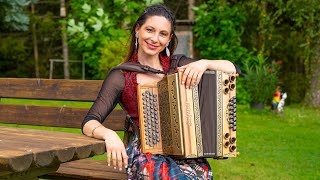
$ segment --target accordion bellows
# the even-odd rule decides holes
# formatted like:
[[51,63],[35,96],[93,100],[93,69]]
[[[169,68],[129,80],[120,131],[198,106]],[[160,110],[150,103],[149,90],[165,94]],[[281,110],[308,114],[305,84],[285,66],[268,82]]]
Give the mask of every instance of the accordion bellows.
[[235,74],[229,74],[219,71],[206,71],[203,75],[201,80],[198,86],[187,90],[181,83],[182,72],[180,72],[165,76],[160,82],[142,85],[138,85],[138,100],[140,128],[141,148],[143,153],[164,154],[184,158],[210,157],[217,158],[221,158],[236,157],[237,153],[236,144],[236,78]]

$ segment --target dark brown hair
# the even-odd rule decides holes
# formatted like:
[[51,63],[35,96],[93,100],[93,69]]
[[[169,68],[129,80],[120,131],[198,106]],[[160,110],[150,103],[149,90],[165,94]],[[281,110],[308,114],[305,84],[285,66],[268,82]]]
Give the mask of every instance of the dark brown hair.
[[[163,5],[151,5],[153,6],[148,6],[144,11],[139,17],[133,26],[131,33],[129,49],[127,56],[124,61],[125,62],[129,61],[131,59],[135,52],[135,34],[136,34],[135,30],[137,26],[142,26],[150,16],[162,16],[166,18],[171,24],[171,31],[170,35],[172,36],[170,41],[168,47],[170,51],[170,54],[173,54],[177,46],[178,42],[177,35],[176,37],[175,30],[175,18],[171,11],[166,7]],[[160,53],[165,56],[166,56],[166,54],[165,49]]]

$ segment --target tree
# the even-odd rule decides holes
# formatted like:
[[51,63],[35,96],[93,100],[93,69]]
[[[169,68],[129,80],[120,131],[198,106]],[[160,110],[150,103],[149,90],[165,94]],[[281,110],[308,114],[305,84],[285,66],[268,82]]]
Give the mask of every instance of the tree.
[[[62,35],[62,47],[63,51],[64,67],[64,79],[70,79],[69,66],[69,54],[67,38],[66,25],[66,23],[62,23],[61,27]],[[66,13],[65,0],[60,0],[60,15],[63,19],[64,18],[66,17]]]
[[24,8],[30,4],[31,2],[35,4],[36,0],[1,0],[0,3],[0,30],[22,31],[27,31],[29,27],[29,19],[28,15],[24,10]]

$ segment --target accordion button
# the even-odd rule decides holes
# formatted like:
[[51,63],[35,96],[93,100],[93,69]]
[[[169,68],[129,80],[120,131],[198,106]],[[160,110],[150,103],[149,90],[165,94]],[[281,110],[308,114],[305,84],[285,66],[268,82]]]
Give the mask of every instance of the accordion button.
[[160,142],[160,138],[157,138],[157,142]]
[[224,146],[227,148],[230,144],[229,142],[226,142]]

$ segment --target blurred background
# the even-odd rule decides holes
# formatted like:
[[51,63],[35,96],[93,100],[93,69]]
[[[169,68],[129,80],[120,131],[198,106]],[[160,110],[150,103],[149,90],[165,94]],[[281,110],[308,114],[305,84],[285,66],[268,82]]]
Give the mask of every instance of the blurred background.
[[[134,0],[130,1],[118,0],[0,0],[0,77],[37,78],[72,79],[104,79],[109,70],[121,62],[125,57],[129,40],[130,29],[143,9],[148,5],[162,3],[169,7],[176,16],[177,22],[176,27],[179,43],[176,53],[182,53],[194,58],[219,59],[227,59],[238,65],[243,72],[237,80],[237,102],[240,106],[239,119],[239,127],[240,157],[229,161],[212,161],[215,177],[224,179],[320,179],[319,133],[320,107],[320,0],[271,0],[267,1],[257,0]],[[270,112],[270,108],[274,93],[278,86],[282,96],[285,91],[288,95],[283,113]]]

